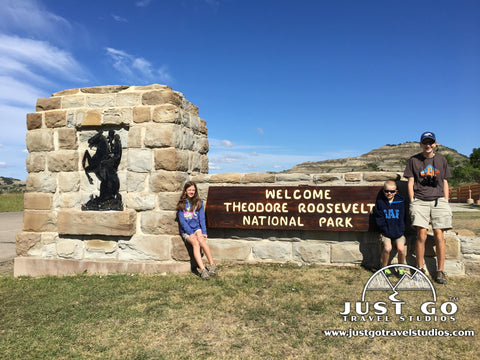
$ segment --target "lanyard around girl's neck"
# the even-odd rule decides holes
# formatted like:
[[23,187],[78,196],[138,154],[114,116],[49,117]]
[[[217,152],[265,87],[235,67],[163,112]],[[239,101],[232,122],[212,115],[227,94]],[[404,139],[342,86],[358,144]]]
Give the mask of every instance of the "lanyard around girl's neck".
[[186,202],[186,209],[189,211],[195,212],[196,208],[193,207],[193,203],[189,200],[187,199],[185,200]]

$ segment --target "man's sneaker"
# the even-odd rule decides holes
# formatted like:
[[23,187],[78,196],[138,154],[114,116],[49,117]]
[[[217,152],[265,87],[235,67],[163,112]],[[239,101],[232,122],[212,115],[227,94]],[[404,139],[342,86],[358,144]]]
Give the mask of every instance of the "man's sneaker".
[[398,274],[400,277],[404,275],[405,274],[405,270],[403,268],[399,268],[398,270]]
[[209,276],[216,276],[216,274],[217,268],[215,264],[214,264],[212,265],[211,265],[208,272],[209,274]]
[[446,275],[444,271],[437,271],[436,278],[436,282],[440,284],[446,284],[447,282]]
[[205,268],[201,271],[200,275],[202,279],[207,280],[209,279],[209,273],[207,269]]
[[392,271],[391,273],[390,269],[386,269],[385,268],[384,273],[387,277],[389,277],[393,276]]

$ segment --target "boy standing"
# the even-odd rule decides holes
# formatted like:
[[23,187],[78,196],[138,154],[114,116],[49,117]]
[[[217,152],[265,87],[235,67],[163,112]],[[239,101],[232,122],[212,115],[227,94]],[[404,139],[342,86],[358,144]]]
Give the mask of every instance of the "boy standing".
[[[389,180],[384,183],[384,187],[376,202],[375,209],[375,219],[377,224],[380,229],[380,237],[383,244],[383,250],[381,254],[381,262],[382,268],[387,266],[392,248],[392,242],[395,241],[398,253],[398,264],[404,264],[406,256],[405,247],[406,240],[404,236],[405,226],[405,208],[404,199],[397,191],[396,182]],[[390,269],[385,269],[384,272],[388,278],[393,275]],[[398,272],[400,277],[406,272],[401,267]]]
[[417,236],[415,248],[417,267],[424,272],[423,266],[425,250],[425,244],[427,237],[427,230],[431,220],[433,231],[437,257],[437,267],[436,282],[442,284],[447,282],[446,275],[444,269],[446,247],[443,230],[452,229],[452,214],[448,201],[449,189],[447,180],[451,175],[446,158],[442,155],[433,153],[437,145],[435,134],[431,132],[426,132],[421,135],[420,144],[423,152],[410,157],[403,175],[408,179],[408,193],[410,200],[410,213],[412,220],[412,225],[417,229]]

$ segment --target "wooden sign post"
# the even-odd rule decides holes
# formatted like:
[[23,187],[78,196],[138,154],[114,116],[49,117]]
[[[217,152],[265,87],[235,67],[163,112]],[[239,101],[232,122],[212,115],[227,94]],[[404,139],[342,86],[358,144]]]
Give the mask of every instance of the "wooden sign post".
[[369,231],[371,222],[370,218],[376,199],[381,187],[363,186],[354,186],[350,187],[340,186],[323,187],[319,186],[303,186],[293,187],[289,186],[255,187],[248,186],[238,187],[230,187],[210,186],[206,206],[207,225],[211,228],[271,229],[282,230],[352,231]]

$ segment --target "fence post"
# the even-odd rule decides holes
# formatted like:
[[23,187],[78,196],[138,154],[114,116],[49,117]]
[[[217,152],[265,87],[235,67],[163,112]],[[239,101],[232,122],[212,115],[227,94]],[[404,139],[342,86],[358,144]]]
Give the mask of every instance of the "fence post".
[[472,191],[470,185],[469,187],[469,196],[466,202],[468,203],[466,204],[473,204],[474,202],[472,198]]

